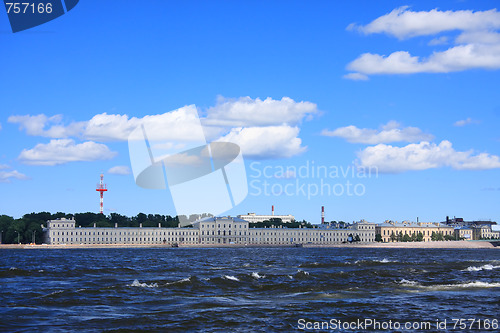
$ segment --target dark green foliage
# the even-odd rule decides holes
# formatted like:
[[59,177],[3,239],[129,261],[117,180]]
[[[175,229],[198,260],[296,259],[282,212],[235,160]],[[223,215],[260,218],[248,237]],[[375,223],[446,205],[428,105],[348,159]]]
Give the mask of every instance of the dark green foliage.
[[313,228],[312,224],[304,220],[301,222],[297,221],[293,221],[288,223],[284,222],[279,218],[272,218],[271,220],[267,220],[262,222],[249,223],[249,227],[252,228],[276,227],[280,226],[288,228],[297,228],[301,227],[306,228]]
[[[1,242],[4,244],[15,244],[20,243],[25,244],[33,242],[33,236],[35,236],[35,242],[41,245],[43,236],[42,229],[46,225],[46,221],[61,218],[65,218],[70,219],[74,217],[76,222],[76,227],[93,227],[95,222],[96,227],[114,227],[116,222],[119,227],[139,227],[140,223],[145,227],[158,227],[159,223],[163,227],[176,227],[180,224],[178,218],[169,215],[151,214],[147,215],[141,212],[137,216],[129,217],[116,213],[112,213],[107,216],[98,213],[88,212],[84,213],[68,214],[61,212],[53,214],[46,212],[33,213],[25,214],[22,218],[18,219],[5,215],[0,215],[0,222]],[[200,215],[194,215],[190,216],[190,222],[200,218],[210,216],[209,214],[204,214]]]

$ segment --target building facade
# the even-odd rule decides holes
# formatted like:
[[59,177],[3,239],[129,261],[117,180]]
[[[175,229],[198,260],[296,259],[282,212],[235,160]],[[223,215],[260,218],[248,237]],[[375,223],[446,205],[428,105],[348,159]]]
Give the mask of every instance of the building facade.
[[491,229],[491,226],[487,225],[482,225],[478,226],[472,227],[473,235],[473,239],[477,240],[488,239],[499,239],[500,237],[500,231],[495,231]]
[[250,228],[248,221],[237,218],[227,217],[211,217],[196,221],[189,228],[164,228],[160,226],[156,228],[151,227],[125,228],[116,226],[112,228],[87,228],[75,227],[75,220],[62,219],[47,221],[47,226],[44,230],[44,244],[117,244],[150,245],[159,244],[171,245],[175,244],[198,245],[221,245],[228,244],[251,245],[290,245],[301,244],[328,245],[341,244],[357,239],[362,243],[370,243],[375,241],[375,224],[367,222],[356,223],[344,229],[322,228],[286,228],[282,227],[260,228]]
[[237,218],[253,223],[266,221],[270,221],[271,219],[275,219],[279,218],[284,223],[289,223],[295,221],[295,220],[294,216],[289,214],[290,215],[257,215],[254,213],[249,213],[246,215],[237,215]]
[[383,223],[375,226],[376,234],[380,234],[383,242],[394,242],[401,241],[401,237],[407,236],[416,238],[421,233],[422,241],[426,242],[431,241],[433,233],[436,234],[440,234],[443,236],[454,236],[454,228],[440,223],[420,222],[416,223],[412,222],[402,222],[400,223],[391,221],[387,221]]

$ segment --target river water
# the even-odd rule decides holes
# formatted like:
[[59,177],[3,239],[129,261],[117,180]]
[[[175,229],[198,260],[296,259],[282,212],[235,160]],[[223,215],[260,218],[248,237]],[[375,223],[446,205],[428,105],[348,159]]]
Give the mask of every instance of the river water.
[[495,249],[377,249],[355,248],[215,248],[205,249],[183,248],[145,249],[86,249],[0,250],[0,331],[11,332],[143,332],[284,332],[309,330],[355,332],[369,331],[392,332],[422,331],[443,332],[486,331],[497,332],[500,309],[500,252]]

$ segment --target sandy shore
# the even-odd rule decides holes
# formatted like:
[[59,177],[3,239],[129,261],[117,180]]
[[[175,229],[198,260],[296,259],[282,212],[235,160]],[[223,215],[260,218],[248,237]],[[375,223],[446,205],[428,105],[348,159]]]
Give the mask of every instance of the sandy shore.
[[[309,248],[443,248],[468,249],[481,248],[500,249],[500,241],[493,242],[485,241],[436,241],[434,242],[406,242],[384,243],[354,244],[322,245],[305,244],[304,247]],[[160,244],[156,245],[142,244],[133,245],[129,244],[73,245],[52,245],[0,244],[0,249],[76,249],[115,248],[171,248],[171,246]],[[246,245],[228,244],[223,246],[219,245],[205,245],[207,244],[187,245],[181,244],[179,248],[228,248],[251,247],[292,247],[285,245]]]

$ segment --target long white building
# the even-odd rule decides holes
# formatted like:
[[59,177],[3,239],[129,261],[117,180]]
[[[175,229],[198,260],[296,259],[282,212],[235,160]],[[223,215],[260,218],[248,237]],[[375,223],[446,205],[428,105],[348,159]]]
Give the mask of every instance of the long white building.
[[44,242],[48,244],[121,244],[148,245],[159,244],[171,245],[175,244],[198,245],[238,244],[243,245],[284,245],[307,244],[319,245],[340,244],[359,237],[361,243],[370,243],[375,241],[375,224],[367,222],[358,222],[345,229],[331,229],[326,227],[318,228],[286,228],[282,227],[262,228],[249,228],[249,222],[242,219],[230,217],[210,217],[193,222],[192,227],[175,228],[153,227],[119,227],[115,224],[115,228],[100,228],[94,227],[86,228],[76,227],[73,219],[60,219],[47,221],[47,226],[44,230]]
[[254,213],[249,213],[245,215],[237,215],[237,218],[253,223],[267,221],[269,221],[274,218],[274,219],[279,218],[284,223],[289,223],[295,220],[294,216],[289,214],[290,215],[257,215]]

